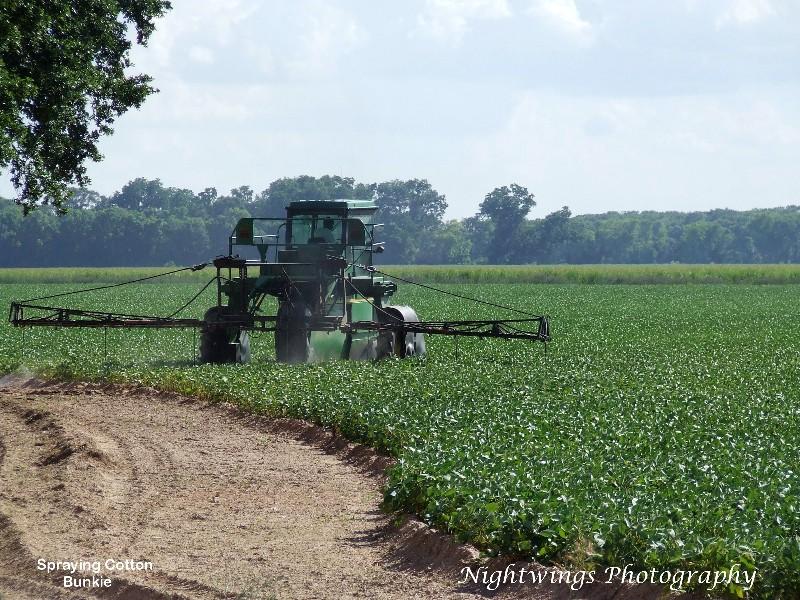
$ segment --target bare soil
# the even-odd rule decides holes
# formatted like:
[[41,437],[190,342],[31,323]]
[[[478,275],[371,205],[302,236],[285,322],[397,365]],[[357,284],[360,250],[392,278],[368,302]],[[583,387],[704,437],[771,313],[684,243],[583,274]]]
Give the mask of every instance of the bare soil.
[[[320,428],[293,420],[271,420],[247,415],[234,408],[150,390],[97,384],[51,383],[6,377],[0,380],[0,599],[79,598],[167,599],[268,598],[478,598],[495,595],[502,597],[624,599],[661,597],[661,590],[610,585],[588,586],[575,593],[566,586],[504,586],[494,595],[481,586],[462,584],[461,567],[477,564],[477,552],[412,520],[381,512],[383,473],[390,460],[368,449],[350,444]],[[149,561],[153,571],[106,571],[111,587],[64,588],[64,570],[49,574],[36,568],[38,561]]]

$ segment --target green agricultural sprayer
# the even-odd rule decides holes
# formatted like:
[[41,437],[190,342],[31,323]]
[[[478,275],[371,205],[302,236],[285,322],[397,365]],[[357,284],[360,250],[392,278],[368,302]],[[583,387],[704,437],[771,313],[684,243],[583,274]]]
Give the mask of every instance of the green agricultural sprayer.
[[[276,361],[294,363],[338,359],[376,359],[392,355],[402,357],[425,355],[424,334],[522,339],[546,342],[550,339],[548,318],[527,313],[522,319],[421,322],[412,307],[390,304],[398,285],[372,264],[374,255],[383,251],[383,244],[375,241],[376,232],[382,226],[373,222],[377,205],[365,200],[341,200],[333,201],[300,201],[289,204],[286,218],[241,218],[229,238],[228,255],[212,260],[217,274],[207,285],[217,282],[217,304],[206,311],[203,319],[177,318],[177,314],[205,291],[205,287],[173,315],[163,317],[113,313],[45,306],[40,301],[65,295],[136,283],[142,279],[11,303],[10,322],[17,326],[152,328],[197,327],[200,331],[200,360],[209,363],[249,362],[251,331],[274,331]],[[424,285],[430,290],[504,309],[522,311]],[[265,314],[261,306],[268,295],[277,298],[277,314]],[[176,271],[203,269],[208,262]]]

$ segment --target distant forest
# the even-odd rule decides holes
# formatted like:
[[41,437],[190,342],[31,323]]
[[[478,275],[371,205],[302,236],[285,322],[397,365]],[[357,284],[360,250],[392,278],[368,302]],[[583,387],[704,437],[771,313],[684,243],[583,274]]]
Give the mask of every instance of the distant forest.
[[611,212],[595,215],[572,216],[568,207],[539,218],[528,218],[536,202],[527,189],[516,185],[499,187],[487,194],[476,215],[462,220],[443,220],[447,202],[426,180],[391,181],[374,184],[357,183],[351,178],[335,176],[278,178],[259,194],[245,185],[220,196],[213,187],[196,194],[192,190],[164,187],[159,180],[135,179],[108,198],[86,189],[74,189],[66,214],[59,216],[49,207],[40,208],[26,217],[13,201],[0,199],[0,266],[138,266],[185,265],[204,261],[227,252],[227,239],[237,220],[244,216],[284,217],[284,206],[296,199],[372,198],[378,205],[386,249],[380,260],[385,264],[454,264],[727,263],[800,263],[800,206],[745,211],[717,210],[706,212]]

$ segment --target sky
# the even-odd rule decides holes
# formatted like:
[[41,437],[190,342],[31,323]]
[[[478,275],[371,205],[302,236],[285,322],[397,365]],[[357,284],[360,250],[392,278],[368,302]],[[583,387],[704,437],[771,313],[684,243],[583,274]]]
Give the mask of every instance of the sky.
[[[473,215],[484,196],[497,186],[518,182],[536,195],[537,204],[530,216],[541,216],[567,205],[575,215],[608,211],[741,209],[800,204],[800,0],[251,0],[173,0],[173,10],[161,20],[148,46],[132,52],[136,70],[150,74],[160,92],[118,119],[113,136],[102,141],[103,162],[88,167],[93,189],[108,195],[136,177],[159,178],[165,185],[199,190],[214,186],[221,193],[244,184],[259,192],[277,177],[336,174],[367,182],[424,177],[447,198],[449,219]],[[11,195],[9,183],[2,182],[0,193]]]

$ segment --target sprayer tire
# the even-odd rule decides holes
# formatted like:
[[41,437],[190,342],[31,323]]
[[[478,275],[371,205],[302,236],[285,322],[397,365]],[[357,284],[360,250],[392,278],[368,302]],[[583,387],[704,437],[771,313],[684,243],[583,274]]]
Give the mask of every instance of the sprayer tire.
[[224,327],[206,327],[201,330],[200,345],[200,363],[220,364],[235,362],[236,358],[236,347],[228,342],[228,333]]

